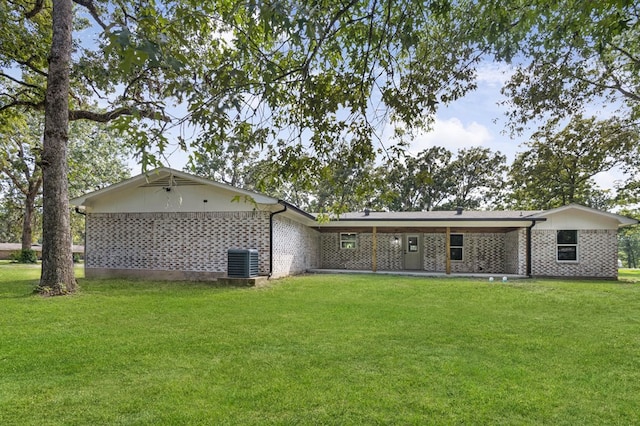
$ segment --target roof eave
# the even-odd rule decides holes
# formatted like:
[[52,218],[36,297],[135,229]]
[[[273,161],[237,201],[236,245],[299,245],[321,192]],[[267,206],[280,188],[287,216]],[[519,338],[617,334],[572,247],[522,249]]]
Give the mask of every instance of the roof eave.
[[327,222],[318,222],[317,227],[326,229],[344,227],[395,227],[461,227],[478,228],[501,227],[517,228],[520,227],[527,227],[538,222],[546,221],[546,218],[492,219],[483,218],[481,219],[463,219],[453,220],[444,218],[442,219],[421,219],[408,218],[404,219],[368,219],[342,220],[338,221],[334,220]]

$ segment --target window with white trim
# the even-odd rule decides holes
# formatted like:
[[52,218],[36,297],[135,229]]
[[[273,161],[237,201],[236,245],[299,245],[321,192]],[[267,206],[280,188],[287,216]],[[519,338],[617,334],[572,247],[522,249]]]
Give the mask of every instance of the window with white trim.
[[557,261],[577,261],[578,240],[577,239],[577,230],[557,230]]
[[450,234],[450,259],[459,261],[463,260],[463,251],[464,239],[463,234]]
[[356,249],[357,247],[357,234],[353,233],[340,233],[340,249]]

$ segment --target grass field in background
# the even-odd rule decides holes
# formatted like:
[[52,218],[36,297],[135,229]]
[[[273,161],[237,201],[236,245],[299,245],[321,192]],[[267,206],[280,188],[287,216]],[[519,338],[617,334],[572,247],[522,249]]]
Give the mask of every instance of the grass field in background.
[[274,281],[266,288],[225,288],[205,283],[178,283],[81,279],[78,295],[45,299],[31,293],[37,282],[39,268],[0,263],[0,425],[124,424],[128,425],[187,424],[568,424],[639,424],[640,366],[640,285],[631,282],[639,277],[633,270],[620,274],[627,282],[528,280],[493,283],[484,280],[360,275],[310,275]]

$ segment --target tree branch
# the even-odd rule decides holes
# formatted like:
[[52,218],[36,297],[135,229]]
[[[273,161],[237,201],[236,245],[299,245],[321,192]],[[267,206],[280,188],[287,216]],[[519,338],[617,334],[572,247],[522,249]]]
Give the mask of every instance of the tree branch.
[[34,72],[44,77],[48,77],[48,73],[40,69],[33,65],[34,64],[30,61],[33,59],[33,55],[32,57],[25,61],[23,61],[15,60],[15,62],[19,64],[27,67]]
[[628,90],[623,87],[621,81],[617,77],[614,72],[608,64],[604,64],[606,70],[609,77],[613,80],[614,84],[610,84],[602,83],[583,77],[577,74],[573,76],[578,80],[596,87],[602,89],[607,89],[616,91],[620,93],[626,97],[635,101],[640,101],[640,95],[636,93],[632,92]]
[[24,14],[27,19],[30,19],[36,16],[42,9],[44,4],[44,0],[36,0],[36,2],[32,10]]
[[38,91],[42,90],[42,87],[32,84],[24,82],[13,77],[7,74],[0,72],[0,77],[3,77],[8,79],[22,86],[23,86],[38,90]]
[[14,99],[13,101],[7,104],[0,106],[0,112],[16,107],[21,106],[26,106],[36,110],[40,110],[40,111],[44,110],[44,101],[39,102],[27,101],[21,101]]
[[609,42],[607,43],[613,50],[617,51],[634,63],[635,67],[636,66],[640,65],[640,58],[635,57],[632,53],[621,47]]
[[170,119],[163,113],[149,109],[135,109],[128,107],[121,107],[107,112],[101,113],[84,110],[73,110],[69,111],[69,120],[74,121],[83,119],[103,123],[105,123],[120,117],[123,116],[139,115],[141,117],[151,119],[159,119],[167,123]]
[[[98,11],[95,6],[93,0],[72,0],[73,2],[86,8],[89,12],[93,18],[102,28],[105,32],[108,28],[108,27],[102,20]],[[38,0],[41,1],[43,0]]]

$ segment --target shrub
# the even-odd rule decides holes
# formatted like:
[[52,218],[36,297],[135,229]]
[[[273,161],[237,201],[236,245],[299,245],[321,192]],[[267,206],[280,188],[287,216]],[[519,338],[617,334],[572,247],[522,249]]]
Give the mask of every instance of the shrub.
[[18,263],[29,264],[29,263],[33,264],[37,263],[37,252],[31,249],[22,250],[18,251],[12,253],[10,257],[12,261]]

